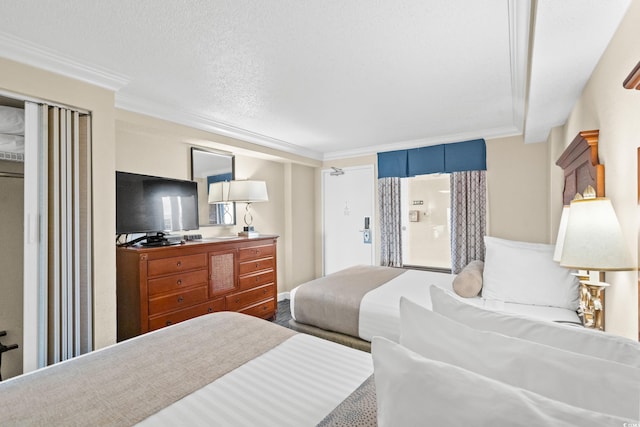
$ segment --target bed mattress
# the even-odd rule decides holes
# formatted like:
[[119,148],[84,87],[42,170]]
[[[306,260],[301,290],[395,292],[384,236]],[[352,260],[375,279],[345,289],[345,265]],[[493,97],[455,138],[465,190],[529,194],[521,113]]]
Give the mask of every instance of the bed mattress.
[[[454,293],[452,285],[455,275],[451,274],[416,270],[406,270],[402,274],[371,290],[362,297],[359,304],[359,313],[358,338],[369,342],[375,336],[381,336],[397,342],[400,334],[399,311],[399,298],[404,297],[428,309],[432,309],[429,289],[432,285],[446,290],[460,300],[489,310],[500,311],[528,316],[544,320],[581,325],[580,319],[576,312],[562,308],[509,303],[477,297],[473,298],[461,298]],[[296,294],[301,287],[297,287],[290,292],[292,318],[297,322],[301,322],[296,317]],[[326,300],[337,299],[332,297],[316,303],[321,304],[327,303]],[[352,335],[336,328],[331,331]],[[307,323],[313,326],[319,326],[312,323]],[[348,287],[348,282],[343,285]]]

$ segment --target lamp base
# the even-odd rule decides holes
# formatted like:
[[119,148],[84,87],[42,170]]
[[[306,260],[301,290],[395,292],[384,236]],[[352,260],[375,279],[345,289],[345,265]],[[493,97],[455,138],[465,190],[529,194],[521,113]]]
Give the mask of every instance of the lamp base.
[[257,237],[261,235],[256,231],[252,231],[254,230],[250,231],[244,231],[238,232],[238,236],[241,237],[246,237],[250,238],[253,237]]
[[583,319],[585,327],[600,330],[604,330],[604,308],[601,302],[601,292],[609,286],[609,284],[602,282],[597,282],[585,280],[580,280],[580,309]]

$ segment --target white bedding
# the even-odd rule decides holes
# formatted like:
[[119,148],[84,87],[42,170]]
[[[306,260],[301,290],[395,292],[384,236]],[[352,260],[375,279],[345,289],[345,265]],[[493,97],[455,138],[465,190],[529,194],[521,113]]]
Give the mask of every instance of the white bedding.
[[24,152],[24,136],[7,134],[0,133],[0,151],[5,152],[23,154]]
[[4,106],[0,106],[0,133],[15,135],[24,135],[25,126],[24,123],[24,110],[19,108]]
[[277,426],[297,426],[316,425],[370,376],[373,372],[372,360],[369,354],[304,334],[298,334],[259,357],[232,371],[221,378],[160,411],[138,424],[142,426],[173,426],[178,425],[201,426],[254,426],[267,424]]
[[[463,298],[458,296],[453,292],[452,283],[456,275],[450,274],[408,269],[405,273],[393,279],[381,286],[367,293],[361,301],[359,323],[359,338],[370,342],[374,336],[381,336],[397,342],[400,335],[400,326],[399,301],[402,296],[422,306],[431,309],[431,300],[429,290],[430,285],[434,285],[448,291],[457,298],[467,303],[490,310],[519,314],[529,316],[543,320],[580,324],[580,319],[575,311],[563,308],[539,306],[511,303],[501,301],[485,299],[481,297],[471,298]],[[297,287],[290,292],[292,317],[295,321],[295,295]]]

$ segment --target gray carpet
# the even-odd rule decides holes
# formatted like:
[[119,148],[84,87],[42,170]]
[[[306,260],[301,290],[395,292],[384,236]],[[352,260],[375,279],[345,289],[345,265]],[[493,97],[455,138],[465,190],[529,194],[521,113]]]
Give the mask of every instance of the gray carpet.
[[278,302],[277,311],[275,322],[276,323],[282,326],[289,327],[288,323],[291,318],[290,309],[290,299],[286,299]]

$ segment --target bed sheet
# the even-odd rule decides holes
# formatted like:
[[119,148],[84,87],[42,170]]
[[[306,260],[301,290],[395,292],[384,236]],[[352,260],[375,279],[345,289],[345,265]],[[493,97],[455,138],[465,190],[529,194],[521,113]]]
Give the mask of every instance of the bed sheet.
[[179,401],[167,407],[138,424],[140,426],[173,426],[178,425],[201,426],[248,426],[267,425],[288,426],[307,426],[316,425],[374,373],[370,354],[304,334],[298,334],[274,348]]
[[398,343],[400,333],[400,322],[399,303],[402,296],[428,309],[432,309],[429,287],[434,285],[452,292],[452,282],[456,275],[416,270],[407,270],[406,272],[383,285],[366,294],[361,302],[360,309],[359,337],[370,342],[373,336],[382,336]]

